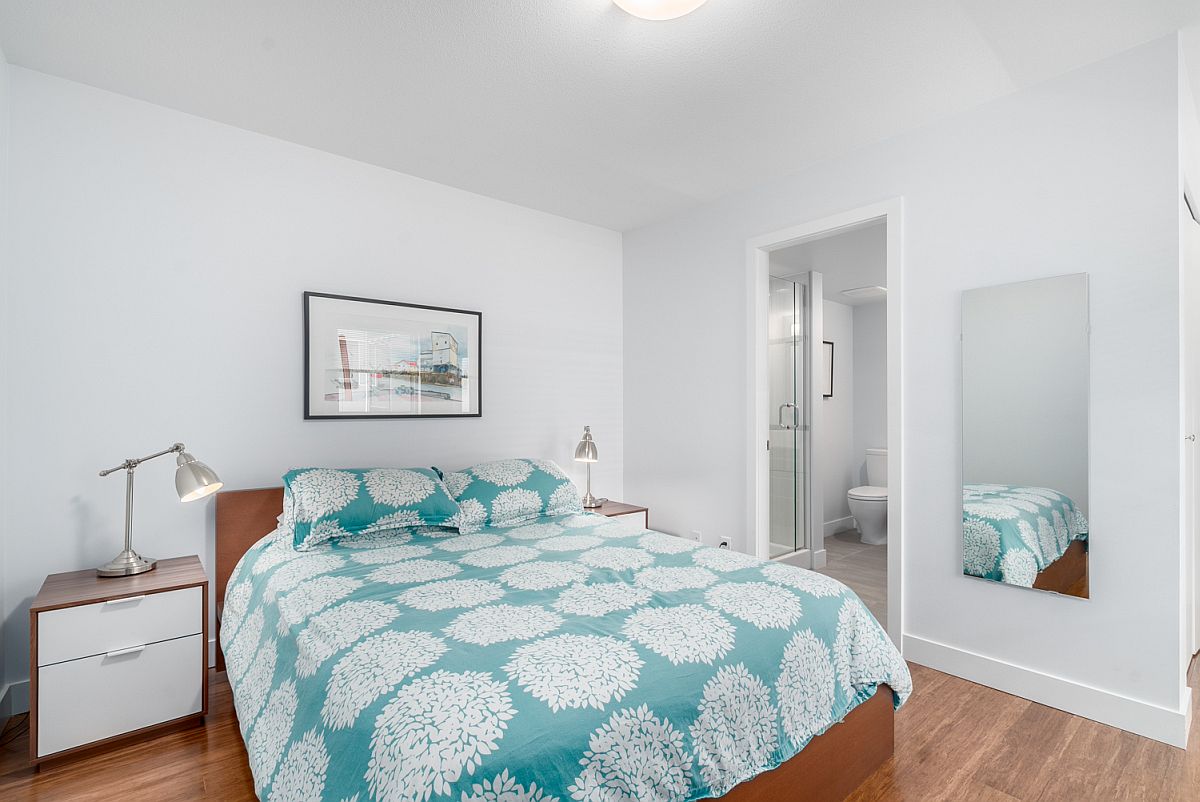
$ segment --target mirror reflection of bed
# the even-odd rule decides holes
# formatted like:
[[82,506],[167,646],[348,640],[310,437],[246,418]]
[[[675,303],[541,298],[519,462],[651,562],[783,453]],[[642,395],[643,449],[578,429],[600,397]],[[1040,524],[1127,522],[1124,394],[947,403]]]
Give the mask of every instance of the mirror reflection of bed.
[[1072,499],[1052,488],[991,484],[965,484],[963,488],[964,568],[966,574],[1011,584],[1087,598],[1087,520]]
[[1087,278],[1084,273],[966,291],[962,299],[962,535],[963,573],[970,577],[1083,598],[1089,598],[1088,439],[1088,398],[1089,378]]

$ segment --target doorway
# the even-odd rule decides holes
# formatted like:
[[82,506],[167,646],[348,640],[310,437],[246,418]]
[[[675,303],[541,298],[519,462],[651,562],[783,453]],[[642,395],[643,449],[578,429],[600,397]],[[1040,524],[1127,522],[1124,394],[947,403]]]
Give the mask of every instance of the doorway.
[[[771,233],[748,242],[748,276],[751,407],[748,426],[750,520],[757,556],[832,574],[857,591],[899,646],[902,630],[902,446],[900,377],[901,341],[901,202],[896,199]],[[866,302],[875,305],[870,315],[876,322],[879,356],[862,364],[875,366],[873,398],[886,398],[876,413],[881,425],[853,441],[844,430],[852,393],[848,372],[857,345],[850,335],[849,321]],[[880,253],[875,261],[884,281],[872,277],[873,291],[854,285],[855,269],[838,276],[828,262],[804,263],[797,257],[870,238],[876,239]],[[860,567],[845,558],[853,552],[856,560],[874,560],[873,575],[853,574]],[[878,485],[868,485],[868,468]],[[813,268],[825,265],[830,275]],[[861,520],[848,513],[851,505]]]

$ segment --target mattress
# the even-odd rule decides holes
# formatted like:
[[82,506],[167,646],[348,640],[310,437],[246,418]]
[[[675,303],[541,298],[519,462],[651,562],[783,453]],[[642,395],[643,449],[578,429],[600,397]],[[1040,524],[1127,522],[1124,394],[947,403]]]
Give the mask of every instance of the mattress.
[[1063,555],[1072,541],[1088,539],[1088,521],[1071,498],[1051,488],[993,484],[968,484],[963,486],[964,574],[1032,588],[1038,572]]
[[224,605],[220,639],[257,793],[262,799],[522,801],[693,800],[721,795],[738,783],[781,764],[887,683],[898,708],[912,689],[907,667],[877,622],[851,590],[827,576],[641,528],[630,522],[586,513],[475,533],[390,531],[336,542],[303,554],[272,533],[249,550],[232,574]]

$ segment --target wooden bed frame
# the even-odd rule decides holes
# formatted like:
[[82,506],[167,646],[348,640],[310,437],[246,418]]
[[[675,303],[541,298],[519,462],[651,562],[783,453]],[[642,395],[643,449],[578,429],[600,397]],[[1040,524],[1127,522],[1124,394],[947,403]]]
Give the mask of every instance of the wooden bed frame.
[[1035,589],[1046,590],[1084,598],[1089,597],[1088,554],[1087,543],[1082,540],[1074,540],[1069,545],[1064,554],[1037,574],[1033,585]]
[[[798,754],[775,769],[761,774],[735,787],[720,799],[728,802],[777,802],[781,800],[796,802],[840,802],[892,756],[894,731],[892,692],[887,685],[879,687],[873,697],[850,712],[845,719],[814,739]],[[275,528],[282,505],[282,488],[260,489],[218,492],[216,499],[216,555],[217,652],[218,670],[225,670],[219,644],[220,621],[226,587],[237,562],[251,546]]]

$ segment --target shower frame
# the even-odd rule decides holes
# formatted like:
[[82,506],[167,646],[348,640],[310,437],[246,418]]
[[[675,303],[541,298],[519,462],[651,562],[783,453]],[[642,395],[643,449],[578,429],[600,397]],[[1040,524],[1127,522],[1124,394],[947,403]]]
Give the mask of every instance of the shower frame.
[[[768,286],[772,278],[802,287],[798,318],[801,322],[799,332],[792,331],[799,356],[793,350],[794,422],[794,440],[803,439],[803,446],[792,445],[801,455],[793,475],[793,501],[795,512],[793,519],[793,550],[777,555],[770,555],[771,559],[786,559],[791,563],[816,570],[826,565],[826,554],[823,544],[823,532],[820,478],[815,469],[813,434],[820,428],[816,418],[821,414],[821,396],[815,368],[820,352],[820,333],[823,329],[823,306],[814,300],[823,297],[822,274],[812,271],[785,277],[768,277]],[[772,414],[776,414],[773,398],[768,405],[768,452],[770,452]],[[784,414],[781,408],[777,410],[777,419],[782,422]],[[768,473],[768,494],[771,479]]]

